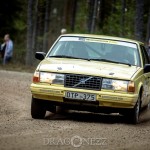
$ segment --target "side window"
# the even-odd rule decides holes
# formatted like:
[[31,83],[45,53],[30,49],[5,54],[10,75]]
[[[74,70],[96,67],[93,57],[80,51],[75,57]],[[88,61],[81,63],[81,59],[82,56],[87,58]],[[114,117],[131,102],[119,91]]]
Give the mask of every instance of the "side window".
[[141,49],[143,61],[143,65],[148,64],[149,64],[149,58],[146,50],[144,46],[141,45],[140,47]]

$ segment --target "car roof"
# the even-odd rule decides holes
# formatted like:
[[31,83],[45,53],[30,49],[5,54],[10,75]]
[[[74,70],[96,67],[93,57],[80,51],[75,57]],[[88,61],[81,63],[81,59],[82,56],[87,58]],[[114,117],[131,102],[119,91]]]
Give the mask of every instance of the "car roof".
[[134,43],[143,45],[145,44],[141,42],[136,40],[125,38],[117,37],[113,36],[101,35],[87,34],[64,34],[60,36],[62,37],[66,37],[70,36],[75,37],[79,37],[92,38],[96,38],[105,39],[122,41]]

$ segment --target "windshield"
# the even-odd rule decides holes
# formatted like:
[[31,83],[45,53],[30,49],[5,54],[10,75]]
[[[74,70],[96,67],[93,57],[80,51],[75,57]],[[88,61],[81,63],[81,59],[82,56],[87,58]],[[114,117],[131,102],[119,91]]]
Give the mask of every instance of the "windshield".
[[48,57],[59,57],[84,59],[90,60],[109,61],[115,62],[124,63],[132,65],[139,66],[140,64],[139,60],[139,56],[136,44],[122,41],[107,40],[90,38],[74,37],[61,37],[60,39],[55,45],[50,52],[49,51]]

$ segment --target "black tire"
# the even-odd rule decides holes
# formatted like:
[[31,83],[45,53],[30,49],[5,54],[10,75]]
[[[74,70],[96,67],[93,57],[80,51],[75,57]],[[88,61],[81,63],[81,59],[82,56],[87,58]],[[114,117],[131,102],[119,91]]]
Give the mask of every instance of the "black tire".
[[69,110],[67,109],[63,106],[57,106],[57,113],[64,114],[68,113]]
[[45,105],[44,100],[43,100],[32,98],[31,107],[31,114],[32,118],[37,119],[43,119],[44,118],[46,113],[46,109]]
[[140,118],[139,120],[141,106],[140,95],[135,106],[133,109],[132,111],[131,109],[131,115],[129,116],[130,118],[131,123],[134,124],[138,124],[140,122]]

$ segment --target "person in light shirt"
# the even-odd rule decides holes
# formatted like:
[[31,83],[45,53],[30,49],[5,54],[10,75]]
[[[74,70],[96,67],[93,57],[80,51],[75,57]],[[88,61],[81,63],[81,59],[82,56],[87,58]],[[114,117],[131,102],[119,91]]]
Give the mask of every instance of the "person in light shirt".
[[3,65],[7,64],[6,63],[10,62],[11,58],[12,60],[13,52],[13,42],[10,38],[10,35],[8,34],[7,33],[4,37],[4,44],[2,45],[5,45],[5,51],[3,59]]

